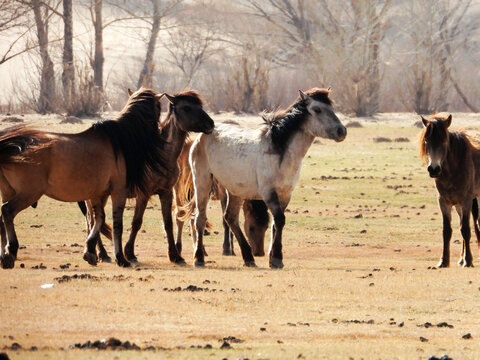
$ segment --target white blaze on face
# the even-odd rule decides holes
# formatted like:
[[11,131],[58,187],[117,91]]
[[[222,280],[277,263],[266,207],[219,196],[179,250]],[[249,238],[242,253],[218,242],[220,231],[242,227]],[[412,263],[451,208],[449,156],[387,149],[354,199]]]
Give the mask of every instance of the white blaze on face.
[[428,151],[428,159],[429,161],[428,166],[433,168],[434,169],[441,166],[442,159],[442,155],[440,151],[436,151],[432,152],[433,151]]

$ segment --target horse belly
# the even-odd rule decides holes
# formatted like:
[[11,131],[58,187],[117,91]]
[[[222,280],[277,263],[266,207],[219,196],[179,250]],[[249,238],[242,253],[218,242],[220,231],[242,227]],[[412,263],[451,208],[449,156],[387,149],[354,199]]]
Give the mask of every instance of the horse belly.
[[209,154],[209,163],[212,174],[230,193],[245,199],[257,199],[261,198],[258,192],[257,178],[256,173],[256,165],[252,155],[245,152],[241,152],[228,151],[228,149],[225,149]]

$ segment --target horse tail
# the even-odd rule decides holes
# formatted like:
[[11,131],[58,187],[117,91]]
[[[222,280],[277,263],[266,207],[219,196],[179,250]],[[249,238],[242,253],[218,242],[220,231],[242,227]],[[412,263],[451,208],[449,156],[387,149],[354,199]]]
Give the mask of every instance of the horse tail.
[[479,223],[479,209],[478,202],[477,198],[474,198],[472,204],[472,218],[473,216],[474,229],[477,240],[477,244],[479,248],[479,252],[480,250],[480,231],[478,221]]
[[[112,229],[111,227],[108,223],[104,222],[101,227],[100,232],[109,239],[112,240]],[[85,201],[84,201],[77,202],[77,203],[83,215],[86,216],[87,214],[87,209]]]
[[29,155],[49,145],[51,141],[46,135],[46,133],[35,129],[29,128],[24,125],[16,125],[0,131],[0,163],[5,164],[9,163],[30,162]]
[[[181,173],[176,185],[175,193],[177,197],[177,203],[180,204],[177,208],[177,217],[180,221],[184,222],[192,217],[196,210],[196,206],[194,193],[193,180],[191,169],[189,165],[181,167]],[[205,227],[209,230],[213,229],[213,225],[207,220]]]

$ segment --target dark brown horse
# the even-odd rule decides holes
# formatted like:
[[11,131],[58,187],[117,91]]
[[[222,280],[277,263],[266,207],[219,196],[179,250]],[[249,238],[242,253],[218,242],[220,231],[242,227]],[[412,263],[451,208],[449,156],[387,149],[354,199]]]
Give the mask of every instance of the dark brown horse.
[[94,225],[88,237],[84,257],[87,261],[96,263],[95,245],[97,235],[105,219],[104,207],[108,197],[112,198],[114,251],[117,263],[121,266],[130,266],[123,254],[121,240],[123,225],[122,219],[127,194],[144,194],[148,189],[147,175],[153,173],[169,174],[164,160],[166,151],[160,139],[160,133],[158,127],[160,112],[160,96],[152,90],[141,89],[130,96],[125,107],[114,120],[97,123],[85,131],[75,134],[52,133],[35,130],[25,126],[12,127],[0,132],[0,189],[2,200],[0,229],[2,241],[1,250],[1,264],[3,268],[13,268],[19,246],[13,222],[14,218],[20,211],[37,202],[42,195],[46,195],[57,200],[69,202],[91,201],[95,218]]
[[[214,126],[213,121],[203,108],[203,102],[199,94],[191,89],[171,95],[165,94],[169,102],[168,112],[165,120],[161,126],[161,139],[165,151],[164,160],[164,166],[169,171],[165,174],[154,173],[150,176],[145,187],[146,191],[140,194],[132,193],[132,197],[136,195],[136,205],[132,223],[132,227],[129,239],[125,246],[124,252],[128,260],[137,261],[134,251],[135,240],[143,220],[143,215],[150,197],[155,194],[159,196],[161,203],[164,228],[168,239],[170,261],[180,264],[185,263],[175,245],[173,230],[172,210],[173,188],[179,177],[180,171],[178,159],[190,132],[212,133]],[[100,258],[105,251],[98,237],[100,248]]]
[[439,204],[443,218],[443,255],[437,267],[448,267],[450,263],[450,241],[452,233],[451,222],[451,212],[453,205],[460,217],[463,241],[462,254],[458,265],[466,267],[474,266],[470,245],[471,232],[470,227],[470,212],[473,212],[475,232],[479,241],[480,233],[478,227],[478,204],[476,198],[480,193],[480,177],[477,173],[480,169],[480,150],[472,144],[466,134],[449,130],[452,120],[452,115],[446,116],[437,114],[428,119],[422,117],[424,128],[420,136],[420,156],[428,165],[427,169],[430,177],[434,178],[439,195]]

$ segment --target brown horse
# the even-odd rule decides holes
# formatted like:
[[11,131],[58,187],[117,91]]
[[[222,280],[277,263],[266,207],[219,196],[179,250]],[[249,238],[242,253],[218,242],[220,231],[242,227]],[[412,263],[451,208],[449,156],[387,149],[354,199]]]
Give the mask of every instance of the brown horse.
[[114,120],[97,123],[83,132],[74,134],[51,133],[32,129],[25,126],[12,127],[0,132],[0,189],[2,200],[0,229],[2,242],[1,249],[1,264],[3,268],[13,268],[19,246],[14,227],[13,220],[20,211],[37,202],[42,195],[46,195],[57,200],[71,202],[90,200],[94,209],[95,223],[88,237],[84,257],[87,261],[96,263],[95,240],[105,218],[104,207],[109,194],[112,198],[114,251],[117,263],[121,266],[130,266],[122,251],[121,238],[123,226],[122,220],[126,198],[129,193],[143,194],[147,189],[147,178],[149,173],[168,173],[164,160],[166,149],[163,148],[158,127],[160,112],[160,96],[152,90],[140,89],[130,97],[125,107]]
[[430,177],[434,178],[439,195],[439,204],[443,218],[443,255],[437,267],[448,267],[450,262],[450,241],[452,233],[451,222],[451,210],[454,205],[461,220],[461,231],[463,239],[462,254],[458,265],[466,267],[474,266],[470,245],[471,230],[469,220],[471,211],[473,213],[475,233],[480,241],[480,232],[478,228],[478,204],[476,198],[480,193],[480,177],[477,173],[480,168],[480,150],[472,144],[467,136],[463,133],[449,130],[452,120],[452,115],[446,116],[437,113],[429,119],[422,117],[424,128],[420,136],[420,156],[428,165],[427,169]]
[[[171,95],[165,94],[169,102],[168,112],[165,120],[161,126],[161,139],[164,144],[165,153],[164,160],[164,165],[168,171],[167,175],[154,173],[149,177],[145,192],[137,194],[135,211],[132,221],[132,227],[129,239],[125,246],[124,252],[128,260],[137,261],[134,250],[136,236],[142,225],[143,215],[150,197],[156,193],[160,197],[164,227],[168,239],[170,261],[180,264],[185,263],[175,245],[173,230],[172,210],[173,188],[179,177],[180,171],[178,160],[184,146],[185,141],[188,137],[189,132],[195,132],[212,133],[215,123],[203,109],[203,102],[199,94],[191,89]],[[106,253],[99,237],[100,258]]]

